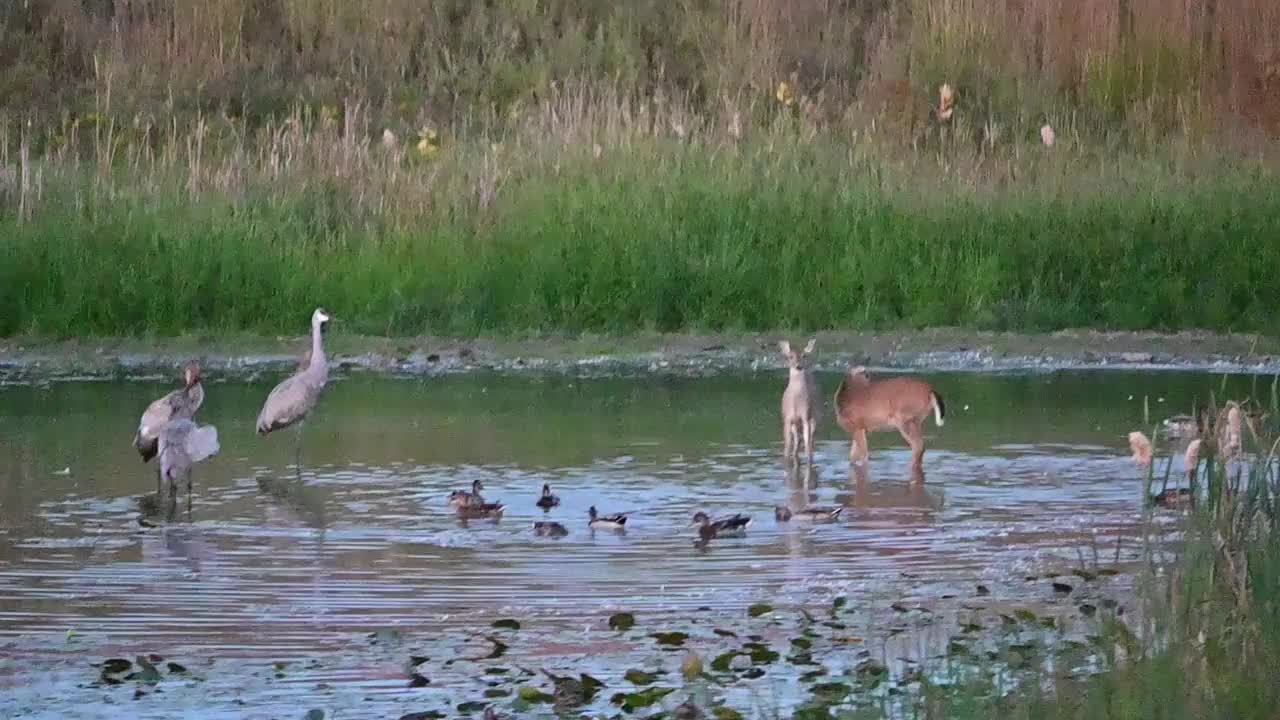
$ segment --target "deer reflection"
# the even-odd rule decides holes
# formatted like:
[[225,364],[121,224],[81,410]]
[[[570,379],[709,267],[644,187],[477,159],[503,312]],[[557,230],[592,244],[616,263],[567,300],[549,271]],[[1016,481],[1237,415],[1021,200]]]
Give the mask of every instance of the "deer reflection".
[[883,480],[871,483],[869,464],[853,463],[849,471],[849,494],[836,499],[855,509],[919,509],[928,514],[942,510],[944,498],[941,492],[934,493],[926,489],[923,470],[912,468],[905,483]]

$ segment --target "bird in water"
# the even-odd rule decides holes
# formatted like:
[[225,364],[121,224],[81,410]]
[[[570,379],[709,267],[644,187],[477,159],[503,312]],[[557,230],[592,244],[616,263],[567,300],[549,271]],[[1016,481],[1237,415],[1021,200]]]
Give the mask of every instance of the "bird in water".
[[693,524],[699,524],[699,537],[705,541],[720,537],[739,537],[745,535],[746,528],[752,522],[748,516],[738,514],[713,521],[707,513],[699,511],[693,517]]
[[558,538],[566,536],[569,534],[567,529],[561,523],[549,521],[534,521],[533,528],[536,535],[540,536]]
[[775,519],[781,522],[793,520],[815,522],[831,522],[837,519],[842,512],[844,508],[840,506],[822,507],[811,506],[794,511],[786,507],[775,507]]
[[588,526],[593,529],[624,530],[627,519],[627,515],[621,513],[609,515],[600,515],[594,505],[589,508],[589,519]]
[[159,437],[159,460],[161,476],[168,484],[171,503],[176,496],[178,482],[182,479],[186,479],[188,500],[188,513],[191,508],[192,482],[192,466],[218,453],[220,449],[216,428],[211,425],[199,426],[189,419],[182,418],[169,422]]
[[478,519],[500,519],[504,512],[506,506],[499,502],[490,503],[480,502],[474,504],[459,506],[456,511],[459,518],[463,520]]
[[294,425],[298,427],[295,442],[295,464],[300,474],[300,446],[302,422],[316,404],[328,380],[328,362],[323,350],[322,337],[324,326],[333,319],[321,308],[316,308],[312,316],[312,345],[306,365],[277,385],[269,394],[257,419],[256,428],[258,434],[264,436],[272,432]]
[[481,493],[483,486],[480,480],[477,479],[472,482],[472,488],[471,492],[460,490],[452,491],[449,496],[449,502],[450,506],[456,509],[466,506],[479,505],[485,503]]
[[[142,415],[133,443],[144,462],[148,462],[158,454],[160,435],[171,421],[178,419],[191,419],[204,401],[204,392],[199,364],[193,362],[184,367],[184,382],[183,386],[150,403]],[[157,470],[157,494],[161,491],[160,483],[162,473]]]
[[536,503],[537,507],[547,511],[559,505],[560,501],[558,497],[552,494],[549,484],[544,483],[541,496]]

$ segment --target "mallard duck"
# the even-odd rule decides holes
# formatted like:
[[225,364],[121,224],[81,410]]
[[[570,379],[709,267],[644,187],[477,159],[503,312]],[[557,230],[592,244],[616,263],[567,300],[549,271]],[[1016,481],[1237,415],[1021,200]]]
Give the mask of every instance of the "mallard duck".
[[568,535],[568,530],[561,524],[557,522],[545,521],[534,521],[533,528],[536,535],[556,538],[563,537]]
[[469,505],[462,505],[457,508],[457,513],[460,519],[496,519],[502,516],[505,506],[499,502],[489,503],[480,502]]
[[1195,501],[1193,491],[1189,488],[1170,488],[1152,495],[1152,503],[1157,506],[1165,508],[1180,508],[1186,506],[1194,507]]
[[699,511],[693,517],[693,524],[700,524],[699,533],[702,540],[708,540],[718,537],[743,536],[747,527],[751,522],[750,517],[738,514],[713,521],[707,513]]
[[484,502],[481,492],[483,486],[480,480],[476,479],[472,484],[472,488],[471,492],[460,490],[456,490],[451,492],[448,500],[451,507],[458,508],[474,505],[482,505]]
[[554,507],[558,506],[560,501],[558,497],[552,494],[550,489],[549,484],[544,483],[541,496],[536,503],[537,506],[545,511],[547,511]]
[[626,514],[599,515],[595,506],[589,507],[589,527],[593,529],[601,529],[620,530],[624,529],[627,518]]
[[794,511],[786,507],[775,507],[775,518],[782,523],[791,520],[817,522],[830,522],[836,520],[843,510],[844,506],[825,506],[819,507],[812,506]]

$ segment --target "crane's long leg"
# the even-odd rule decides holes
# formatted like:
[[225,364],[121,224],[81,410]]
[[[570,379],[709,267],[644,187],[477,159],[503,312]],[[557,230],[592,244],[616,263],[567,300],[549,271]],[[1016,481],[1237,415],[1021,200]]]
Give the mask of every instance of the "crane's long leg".
[[190,519],[192,510],[193,472],[194,471],[189,471],[187,477],[187,496],[188,502],[187,507],[188,519]]
[[159,461],[157,459],[156,472],[156,481],[157,485],[156,498],[158,503],[162,498],[163,491],[162,488],[162,475]]
[[301,480],[301,443],[303,426],[305,421],[299,421],[296,426],[295,435],[295,469],[298,479]]

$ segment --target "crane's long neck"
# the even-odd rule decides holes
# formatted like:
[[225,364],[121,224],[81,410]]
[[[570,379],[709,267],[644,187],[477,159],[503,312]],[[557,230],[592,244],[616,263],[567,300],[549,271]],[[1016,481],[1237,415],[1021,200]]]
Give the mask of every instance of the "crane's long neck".
[[316,375],[322,375],[327,374],[327,363],[322,344],[322,336],[321,323],[314,323],[312,330],[312,346],[310,364],[306,370]]

